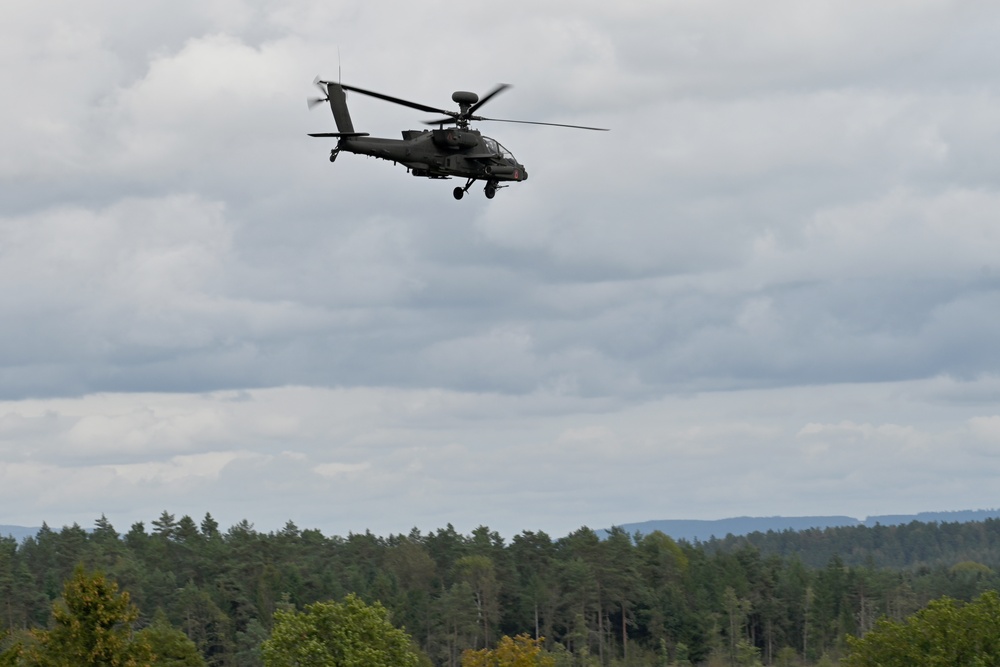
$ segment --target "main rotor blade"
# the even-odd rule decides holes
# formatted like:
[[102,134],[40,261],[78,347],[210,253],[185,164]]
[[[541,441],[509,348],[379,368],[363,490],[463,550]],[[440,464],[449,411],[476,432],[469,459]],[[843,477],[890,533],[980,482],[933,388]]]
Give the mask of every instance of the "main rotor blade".
[[498,84],[495,88],[484,96],[468,110],[469,114],[473,113],[493,97],[503,91],[511,87],[510,84]]
[[[439,113],[451,116],[457,115],[456,112],[449,111],[413,102],[399,98],[375,92],[362,89],[344,84],[339,84],[343,89],[347,90],[411,108],[432,113]],[[322,83],[331,83],[325,81]]]
[[530,121],[503,119],[480,117],[474,117],[469,120],[515,123],[550,126],[599,131],[610,131],[610,128],[602,128],[576,125],[545,122]]
[[457,122],[457,113],[456,116],[434,120],[422,121],[423,124],[430,125],[440,125],[449,123],[453,123]]

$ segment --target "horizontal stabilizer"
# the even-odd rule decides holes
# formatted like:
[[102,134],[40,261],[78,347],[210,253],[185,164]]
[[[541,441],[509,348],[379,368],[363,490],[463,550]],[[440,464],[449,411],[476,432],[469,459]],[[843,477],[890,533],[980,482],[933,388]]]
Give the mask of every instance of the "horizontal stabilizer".
[[333,133],[309,133],[308,136],[315,137],[333,137],[337,138],[344,137],[359,137],[370,136],[370,133],[362,132],[335,132]]

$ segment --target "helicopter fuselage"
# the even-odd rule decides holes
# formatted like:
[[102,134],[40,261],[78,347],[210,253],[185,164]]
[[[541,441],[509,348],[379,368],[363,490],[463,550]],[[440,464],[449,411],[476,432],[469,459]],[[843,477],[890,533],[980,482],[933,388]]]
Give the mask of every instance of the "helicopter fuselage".
[[515,158],[495,140],[484,136],[478,130],[463,128],[444,128],[431,130],[407,130],[402,132],[402,139],[394,139],[365,136],[340,136],[335,153],[341,151],[369,156],[394,162],[405,166],[414,176],[435,179],[457,177],[488,181],[523,181],[527,179],[527,173],[523,165],[517,162]]

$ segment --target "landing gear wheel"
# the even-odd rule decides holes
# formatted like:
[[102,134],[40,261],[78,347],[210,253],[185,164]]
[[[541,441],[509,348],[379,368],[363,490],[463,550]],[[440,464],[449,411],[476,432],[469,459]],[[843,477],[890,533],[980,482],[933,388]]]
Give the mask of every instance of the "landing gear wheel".
[[465,186],[463,187],[455,187],[453,191],[453,195],[456,200],[462,199],[464,195],[469,189],[476,179],[474,178],[469,178]]
[[493,199],[496,194],[496,187],[492,185],[487,185],[484,190],[485,195],[487,199]]
[[329,161],[332,163],[335,162],[337,157],[339,153],[339,149],[332,149],[329,157]]

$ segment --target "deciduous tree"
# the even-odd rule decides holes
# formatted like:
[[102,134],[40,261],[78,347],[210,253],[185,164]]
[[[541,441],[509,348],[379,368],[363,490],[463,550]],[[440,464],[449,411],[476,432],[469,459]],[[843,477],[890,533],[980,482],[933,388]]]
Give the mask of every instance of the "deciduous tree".
[[544,638],[533,639],[528,634],[520,634],[515,637],[503,636],[494,649],[485,648],[480,650],[467,650],[462,654],[461,667],[553,667],[555,663],[554,658],[543,650],[542,646]]
[[949,598],[943,598],[933,601],[924,609],[899,622],[883,619],[876,623],[875,628],[862,638],[848,637],[850,652],[843,664],[847,667],[909,667],[913,665],[928,667],[964,666],[981,667],[1000,664],[1000,595],[990,590],[966,605]]
[[132,627],[139,615],[137,608],[131,603],[127,592],[119,593],[117,585],[100,573],[87,571],[82,567],[77,567],[72,578],[65,584],[63,598],[53,605],[53,622],[50,630],[37,630],[32,633],[36,640],[25,648],[22,664],[34,667],[144,667],[153,663],[153,654],[149,644],[135,634]]
[[194,642],[180,630],[172,626],[164,613],[160,611],[156,615],[150,625],[139,632],[139,637],[147,642],[156,657],[155,662],[156,667],[205,667],[206,663]]
[[275,612],[275,622],[270,638],[263,643],[262,650],[265,667],[296,667],[302,665],[313,667],[417,667],[420,658],[413,650],[409,634],[391,624],[387,610],[380,604],[366,605],[357,595],[351,594],[342,602],[319,602],[306,606],[302,612],[280,609]]

